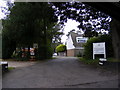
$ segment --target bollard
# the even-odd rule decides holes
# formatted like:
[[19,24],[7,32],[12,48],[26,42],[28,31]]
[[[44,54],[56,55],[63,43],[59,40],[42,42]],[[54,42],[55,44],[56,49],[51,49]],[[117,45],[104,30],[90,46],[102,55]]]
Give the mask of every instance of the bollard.
[[8,70],[8,62],[1,62],[2,68],[2,70],[3,72]]
[[99,65],[104,65],[104,63],[108,60],[104,58],[100,58],[99,61]]

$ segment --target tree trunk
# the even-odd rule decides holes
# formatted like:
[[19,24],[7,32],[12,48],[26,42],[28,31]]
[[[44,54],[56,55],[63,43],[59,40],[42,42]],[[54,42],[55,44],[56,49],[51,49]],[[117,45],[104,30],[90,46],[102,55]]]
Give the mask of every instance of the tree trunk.
[[44,16],[44,39],[43,37],[44,45],[44,53],[43,51],[44,55],[44,59],[48,58],[47,57],[46,52],[47,54],[47,48],[46,50],[47,42],[47,38],[46,25],[46,20]]
[[114,52],[114,55],[117,60],[120,60],[120,21],[117,21],[117,20],[113,18],[111,24],[111,28],[112,40]]
[[28,47],[27,58],[30,59],[30,45],[28,45]]

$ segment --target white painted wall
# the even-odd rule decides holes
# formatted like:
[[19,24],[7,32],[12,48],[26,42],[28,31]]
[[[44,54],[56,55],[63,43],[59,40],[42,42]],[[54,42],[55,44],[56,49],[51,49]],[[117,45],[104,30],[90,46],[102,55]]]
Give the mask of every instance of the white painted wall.
[[75,47],[73,44],[72,38],[70,34],[69,36],[66,43],[67,49],[67,50],[72,49],[76,48]]

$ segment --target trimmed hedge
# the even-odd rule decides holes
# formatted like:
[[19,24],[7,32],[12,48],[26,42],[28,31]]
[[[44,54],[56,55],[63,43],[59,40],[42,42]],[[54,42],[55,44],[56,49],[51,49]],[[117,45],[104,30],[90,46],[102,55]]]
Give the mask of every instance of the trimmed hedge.
[[56,52],[62,52],[66,51],[66,45],[61,44],[56,47]]
[[101,35],[101,36],[90,38],[84,46],[85,50],[84,48],[84,58],[91,59],[92,59],[93,53],[93,43],[101,42],[105,42],[106,49],[106,53],[107,59],[109,57],[113,57],[113,50],[112,43],[112,39],[110,35]]

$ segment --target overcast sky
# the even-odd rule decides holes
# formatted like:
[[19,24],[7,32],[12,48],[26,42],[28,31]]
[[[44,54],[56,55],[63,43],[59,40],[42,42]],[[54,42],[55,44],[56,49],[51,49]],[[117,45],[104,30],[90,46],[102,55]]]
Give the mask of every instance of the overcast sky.
[[8,7],[6,5],[6,1],[2,0],[0,0],[0,19],[1,19],[6,16],[4,15],[6,14],[2,13],[2,7],[5,7],[3,6]]
[[64,34],[66,35],[63,35],[61,39],[62,39],[61,42],[64,42],[64,44],[67,38],[67,36],[66,36],[70,30],[76,29],[74,30],[80,30],[76,27],[80,24],[74,20],[68,19],[67,23],[64,24],[66,25],[64,29]]

